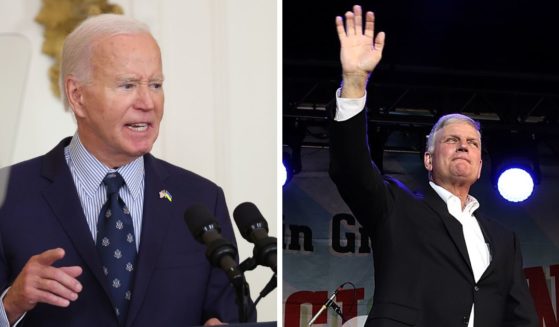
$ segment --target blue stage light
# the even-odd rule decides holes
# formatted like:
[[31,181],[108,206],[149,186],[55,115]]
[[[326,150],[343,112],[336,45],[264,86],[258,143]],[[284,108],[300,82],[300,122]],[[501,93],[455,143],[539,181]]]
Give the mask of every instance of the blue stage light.
[[534,181],[531,174],[527,170],[520,168],[510,168],[505,170],[498,176],[497,187],[500,194],[503,198],[511,202],[521,202],[527,199],[532,194],[534,187]]
[[287,184],[288,180],[288,167],[287,167],[285,162],[283,162],[279,172],[279,179],[282,183],[282,186],[284,186]]
[[286,185],[290,182],[293,177],[294,173],[291,155],[287,152],[283,152],[282,157],[282,165],[280,169],[279,170],[279,179],[282,183],[282,187]]

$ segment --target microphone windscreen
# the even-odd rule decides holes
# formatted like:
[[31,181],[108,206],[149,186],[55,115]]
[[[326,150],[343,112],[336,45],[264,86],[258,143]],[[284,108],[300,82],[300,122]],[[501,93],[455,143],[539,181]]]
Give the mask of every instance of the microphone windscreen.
[[265,219],[262,215],[259,210],[253,203],[249,202],[244,202],[237,206],[233,213],[234,219],[243,237],[248,240],[250,236],[251,231],[255,228],[263,228],[268,232],[268,227],[267,223]]
[[213,225],[218,226],[212,215],[206,207],[202,205],[198,204],[192,206],[185,211],[184,215],[184,219],[187,226],[189,230],[195,238],[201,241],[201,237],[204,232],[208,229],[208,226]]

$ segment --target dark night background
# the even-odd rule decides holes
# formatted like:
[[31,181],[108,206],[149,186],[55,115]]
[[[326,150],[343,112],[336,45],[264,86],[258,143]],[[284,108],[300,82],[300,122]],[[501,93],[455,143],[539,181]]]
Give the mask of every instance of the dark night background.
[[[361,4],[364,11],[373,10],[376,16],[376,31],[386,31],[387,37],[383,59],[373,74],[368,87],[368,109],[372,127],[379,127],[385,139],[397,130],[413,137],[406,141],[407,150],[422,152],[424,137],[436,119],[445,113],[463,112],[482,122],[486,150],[509,140],[532,139],[517,143],[535,148],[539,157],[557,161],[559,149],[559,2],[542,0],[527,1],[433,0],[409,1],[398,0],[384,1],[376,0]],[[297,153],[300,146],[327,146],[328,142],[324,106],[333,99],[335,90],[340,83],[339,44],[335,28],[334,17],[352,9],[353,1],[336,1],[328,2],[312,0],[308,1],[283,1],[283,144]]]
[[[370,1],[361,4],[364,10],[373,10],[376,15],[376,30],[387,32],[387,44],[382,64],[386,70],[393,65],[428,67],[446,70],[468,70],[515,74],[536,74],[557,80],[559,72],[559,20],[558,1],[533,0],[529,1],[431,0],[411,1],[393,0],[389,1]],[[306,62],[317,65],[337,66],[338,54],[338,43],[334,23],[334,16],[343,14],[352,8],[354,1],[335,1],[329,2],[310,0],[304,1],[284,1],[283,6],[283,39],[285,71],[286,77],[290,77],[292,66]]]

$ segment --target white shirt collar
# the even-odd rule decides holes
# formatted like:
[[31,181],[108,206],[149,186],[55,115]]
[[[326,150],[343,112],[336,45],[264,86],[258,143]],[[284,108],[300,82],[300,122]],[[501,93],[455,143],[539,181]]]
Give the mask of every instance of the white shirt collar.
[[115,170],[108,167],[102,163],[89,152],[82,144],[77,131],[68,146],[69,157],[73,164],[77,174],[84,186],[84,191],[88,196],[92,196],[101,185],[103,180],[107,173],[114,171],[118,171],[122,176],[125,182],[125,187],[129,187],[128,188],[134,199],[137,199],[141,191],[142,183],[144,176],[144,161],[142,155],[131,162]]
[[[473,216],[474,211],[478,209],[480,205],[477,199],[470,195],[468,195],[466,203],[464,210],[461,209],[461,202],[459,198],[447,190],[431,181],[430,180],[429,184],[445,203],[447,206],[450,213],[457,212],[455,211],[467,213],[469,216]],[[456,205],[459,205],[457,210]]]

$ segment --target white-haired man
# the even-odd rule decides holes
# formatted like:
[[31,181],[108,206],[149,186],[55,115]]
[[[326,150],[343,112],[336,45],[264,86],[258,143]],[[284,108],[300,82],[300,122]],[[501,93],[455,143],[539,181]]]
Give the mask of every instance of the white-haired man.
[[90,18],[77,27],[66,39],[62,56],[61,81],[65,106],[73,112],[77,123],[77,133],[63,141],[47,154],[11,167],[6,199],[0,210],[0,288],[4,292],[0,306],[0,325],[21,323],[26,326],[176,326],[209,325],[238,321],[235,295],[224,272],[212,267],[206,259],[203,246],[197,243],[187,230],[183,220],[184,209],[196,204],[203,204],[217,217],[224,238],[235,241],[222,189],[206,179],[153,157],[149,153],[158,135],[164,105],[163,78],[160,48],[145,25],[131,18],[109,14]]
[[414,194],[396,180],[382,175],[371,160],[366,137],[367,121],[364,109],[366,86],[369,77],[381,58],[386,36],[381,32],[374,36],[374,16],[372,12],[366,13],[364,30],[361,7],[355,6],[353,12],[347,12],[344,20],[337,16],[336,24],[341,45],[341,60],[343,72],[343,84],[337,95],[337,106],[331,132],[331,155],[330,174],[343,198],[359,221],[372,235],[375,276],[375,288],[374,301],[365,326],[383,327],[412,326],[432,327],[436,326],[453,327],[538,326],[537,316],[523,273],[519,243],[514,234],[478,214],[479,203],[469,192],[472,185],[479,179],[482,165],[481,150],[481,137],[478,123],[464,115],[454,114],[441,117],[430,133],[424,158],[424,165],[429,175],[429,183],[423,195]]

